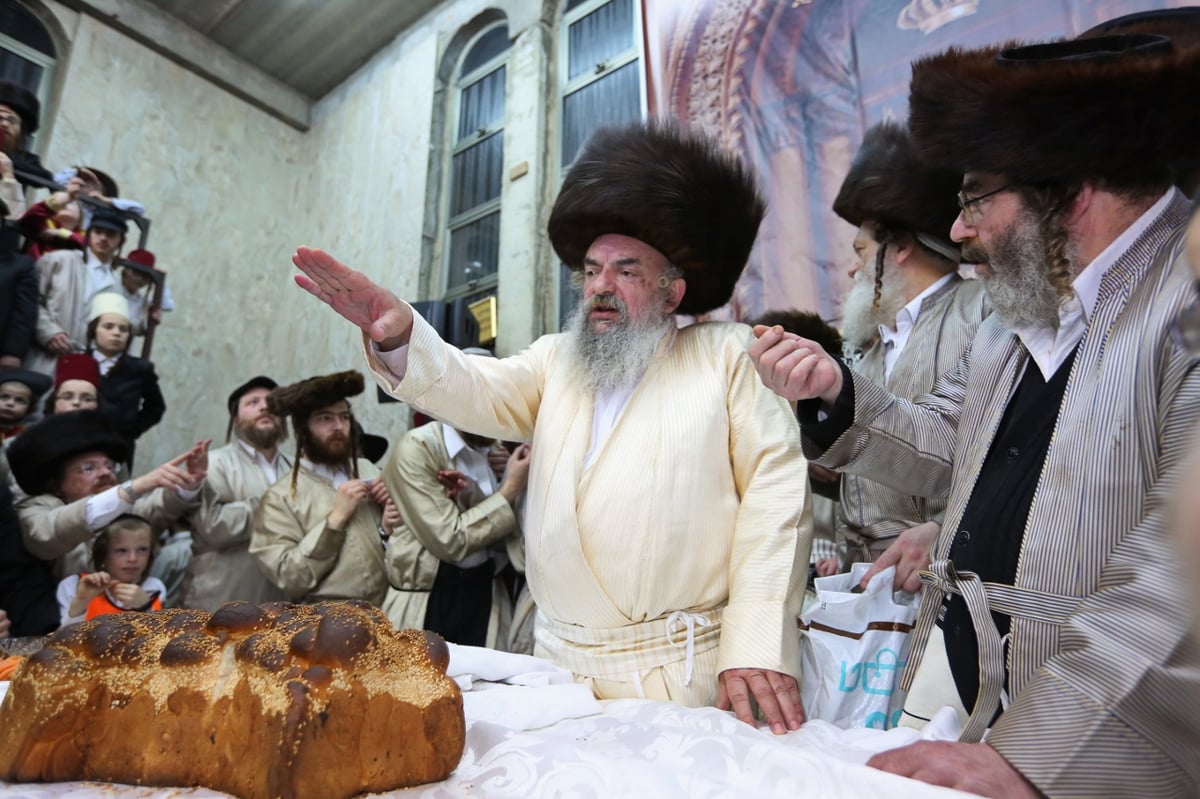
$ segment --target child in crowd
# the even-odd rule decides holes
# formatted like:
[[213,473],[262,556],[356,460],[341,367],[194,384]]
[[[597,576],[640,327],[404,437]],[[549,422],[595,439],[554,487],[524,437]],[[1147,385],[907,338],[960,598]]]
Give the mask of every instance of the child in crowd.
[[25,420],[33,413],[37,402],[51,387],[51,379],[41,373],[20,369],[0,371],[0,442],[6,442],[20,434],[25,429]]
[[89,353],[98,365],[100,394],[117,429],[131,444],[142,434],[161,420],[165,412],[165,404],[152,361],[127,354],[132,335],[128,300],[116,292],[103,292],[93,297],[87,332]]
[[60,582],[57,593],[63,626],[106,614],[133,611],[161,610],[165,587],[159,579],[147,576],[153,557],[153,538],[151,526],[143,517],[124,513],[100,531],[93,545],[93,562],[100,567],[96,572],[68,576]]
[[68,353],[58,356],[55,368],[54,389],[46,396],[44,412],[46,416],[78,410],[97,410],[100,406],[100,373],[98,364],[93,356],[82,353]]

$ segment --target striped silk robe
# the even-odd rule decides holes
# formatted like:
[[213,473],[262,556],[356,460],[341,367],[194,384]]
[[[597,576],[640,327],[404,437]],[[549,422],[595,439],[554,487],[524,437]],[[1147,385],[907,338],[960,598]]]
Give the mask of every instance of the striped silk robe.
[[599,696],[644,693],[697,707],[716,703],[718,671],[738,667],[763,668],[799,676],[797,619],[805,583],[811,532],[805,461],[800,452],[798,426],[787,402],[763,387],[746,352],[753,333],[744,324],[704,323],[668,332],[609,435],[587,466],[583,464],[592,439],[593,398],[576,377],[564,334],[543,336],[522,353],[501,360],[465,355],[441,341],[419,315],[414,320],[405,375],[400,381],[368,351],[369,366],[389,393],[459,429],[499,439],[533,442],[525,516],[526,574],[537,608],[537,652],[589,680]]
[[[923,300],[917,319],[886,383],[884,379],[885,348],[881,342],[870,348],[855,366],[856,371],[882,385],[898,396],[911,399],[927,392],[938,378],[955,367],[972,340],[981,321],[990,311],[982,281],[965,281],[955,274],[948,283]],[[863,547],[870,547],[874,559],[900,532],[928,521],[941,521],[945,506],[945,497],[928,498],[895,491],[887,485],[852,474],[842,476],[838,532],[849,539],[851,563],[863,559]]]
[[[1197,796],[1200,789],[1200,668],[1189,628],[1192,613],[1168,530],[1167,505],[1181,475],[1183,458],[1200,414],[1200,374],[1193,359],[1173,342],[1168,329],[1180,311],[1198,300],[1180,240],[1189,205],[1179,194],[1103,276],[1097,301],[1075,359],[1023,535],[1015,584],[1036,611],[1070,608],[1058,622],[1013,615],[1006,666],[1011,705],[990,730],[987,741],[1048,796]],[[1023,344],[993,316],[984,322],[961,364],[914,403],[897,398],[855,374],[855,422],[817,462],[885,481],[904,493],[949,497],[945,523],[932,557],[945,558],[1007,403],[1029,358]],[[922,619],[936,613],[941,600],[927,589],[921,605]],[[806,451],[814,457],[816,447],[806,439]]]

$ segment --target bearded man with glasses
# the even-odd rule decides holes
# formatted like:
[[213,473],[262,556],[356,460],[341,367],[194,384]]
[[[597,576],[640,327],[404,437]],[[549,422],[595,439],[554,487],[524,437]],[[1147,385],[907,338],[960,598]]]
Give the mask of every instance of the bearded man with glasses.
[[1191,630],[1190,594],[1171,543],[1166,500],[1182,486],[1183,458],[1200,412],[1200,373],[1195,356],[1170,333],[1181,311],[1194,305],[1197,296],[1181,243],[1190,203],[1172,184],[1175,164],[1191,161],[1200,124],[1200,49],[1179,47],[1167,36],[1142,34],[1014,48],[955,49],[914,63],[909,126],[924,160],[962,172],[961,213],[950,230],[966,261],[975,263],[994,307],[959,364],[916,401],[899,399],[800,340],[766,330],[751,349],[764,383],[798,402],[806,454],[829,468],[843,468],[911,493],[948,499],[944,526],[934,541],[898,540],[898,582],[918,572],[925,587],[906,678],[912,716],[956,704],[963,727],[959,742],[922,742],[877,756],[869,763],[887,771],[992,797],[1196,796],[1200,785],[1200,667]]
[[207,470],[208,441],[198,441],[190,450],[142,475],[118,485],[117,466],[129,458],[129,445],[100,411],[77,411],[48,417],[11,442],[8,452],[12,473],[25,495],[17,504],[26,551],[40,559],[55,562],[56,578],[91,569],[90,550],[95,533],[122,514],[132,513],[149,520],[157,532],[199,506],[200,489]]

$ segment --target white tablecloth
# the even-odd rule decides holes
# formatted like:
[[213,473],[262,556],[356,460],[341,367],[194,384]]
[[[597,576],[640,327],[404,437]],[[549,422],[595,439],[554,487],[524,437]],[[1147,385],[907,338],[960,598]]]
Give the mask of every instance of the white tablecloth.
[[[467,726],[466,748],[457,770],[444,782],[389,793],[383,796],[446,799],[454,797],[568,797],[577,798],[642,797],[691,799],[703,797],[771,797],[830,799],[873,797],[965,797],[969,795],[878,772],[863,765],[871,754],[911,742],[918,736],[913,730],[842,730],[817,720],[781,737],[742,723],[716,708],[691,709],[649,700],[594,701],[583,687],[563,680],[561,672],[543,661],[507,655],[503,661],[490,660],[486,650],[452,651],[450,674],[462,685]],[[124,799],[207,799],[227,796],[207,789],[169,789],[78,783],[0,785],[4,799],[49,799],[118,796]]]

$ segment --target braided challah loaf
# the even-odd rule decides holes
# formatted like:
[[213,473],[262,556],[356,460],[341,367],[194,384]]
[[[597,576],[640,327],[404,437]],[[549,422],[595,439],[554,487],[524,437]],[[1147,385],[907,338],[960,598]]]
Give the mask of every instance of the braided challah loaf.
[[113,614],[61,629],[16,674],[0,712],[0,778],[12,781],[97,780],[156,786],[204,786],[249,799],[336,799],[445,779],[460,761],[465,734],[461,692],[445,674],[449,653],[442,639],[413,629],[395,633],[383,613],[360,601],[312,605],[230,603],[213,614],[189,610]]

